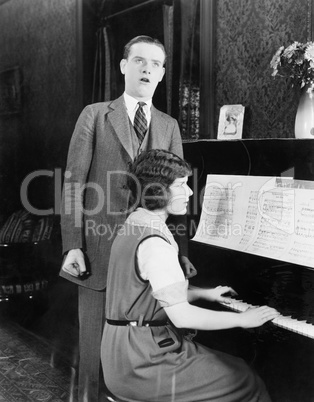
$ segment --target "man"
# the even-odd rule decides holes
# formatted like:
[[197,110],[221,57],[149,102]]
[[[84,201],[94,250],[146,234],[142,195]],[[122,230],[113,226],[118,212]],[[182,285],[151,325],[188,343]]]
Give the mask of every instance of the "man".
[[[70,144],[64,185],[61,220],[64,260],[60,275],[79,285],[79,321],[80,325],[79,344],[80,353],[79,368],[79,401],[98,402],[100,398],[99,390],[100,380],[100,351],[101,339],[104,323],[106,277],[111,245],[117,231],[126,218],[128,212],[129,194],[126,184],[128,167],[136,155],[143,150],[158,148],[171,151],[182,157],[183,152],[180,133],[177,121],[153,107],[152,98],[158,84],[163,78],[165,72],[164,65],[166,57],[165,49],[159,41],[146,36],[140,36],[133,39],[125,46],[123,58],[120,63],[120,69],[125,78],[125,93],[114,101],[89,105],[82,112],[77,122]],[[182,257],[182,263],[187,273],[195,269],[186,257]],[[146,103],[138,105],[138,101]]]

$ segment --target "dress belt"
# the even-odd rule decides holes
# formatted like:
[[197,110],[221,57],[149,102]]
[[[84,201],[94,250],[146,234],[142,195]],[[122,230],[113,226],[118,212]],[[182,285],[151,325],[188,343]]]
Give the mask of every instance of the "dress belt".
[[145,320],[141,322],[137,321],[118,320],[114,320],[108,319],[106,320],[108,324],[118,326],[126,326],[151,327],[164,326],[168,324],[167,321],[145,321]]

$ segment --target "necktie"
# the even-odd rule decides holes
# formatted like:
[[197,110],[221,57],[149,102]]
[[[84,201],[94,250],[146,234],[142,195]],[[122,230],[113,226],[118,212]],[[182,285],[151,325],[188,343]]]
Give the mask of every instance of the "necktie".
[[135,115],[134,122],[134,128],[136,132],[139,142],[140,146],[141,144],[147,131],[147,122],[143,108],[143,106],[147,104],[144,102],[138,102],[139,107],[138,108]]

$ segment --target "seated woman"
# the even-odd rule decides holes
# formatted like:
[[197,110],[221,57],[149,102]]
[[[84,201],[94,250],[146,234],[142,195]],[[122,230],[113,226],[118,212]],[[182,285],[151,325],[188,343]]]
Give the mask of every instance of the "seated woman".
[[106,313],[107,321],[105,325],[101,350],[102,365],[106,384],[110,391],[122,400],[140,402],[179,402],[218,401],[225,402],[266,401],[270,399],[262,381],[247,365],[242,359],[214,350],[209,349],[188,339],[182,329],[217,330],[238,327],[249,328],[259,326],[279,315],[275,310],[266,306],[251,309],[242,313],[212,311],[189,304],[198,298],[214,301],[227,301],[226,293],[235,293],[230,287],[222,286],[212,289],[189,289],[178,259],[178,247],[165,223],[170,214],[181,215],[186,213],[188,200],[192,193],[186,182],[192,171],[186,162],[174,154],[161,150],[150,150],[139,155],[131,167],[131,191],[141,206],[130,214],[117,236],[112,246],[107,285]]

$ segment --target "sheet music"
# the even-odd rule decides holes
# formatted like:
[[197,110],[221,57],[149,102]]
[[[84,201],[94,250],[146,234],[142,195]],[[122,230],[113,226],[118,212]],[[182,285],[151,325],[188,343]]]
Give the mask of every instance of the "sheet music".
[[195,236],[192,240],[249,253],[307,266],[314,269],[314,183],[312,182],[294,180],[290,178],[259,176],[240,176],[208,175],[205,190],[200,221]]

